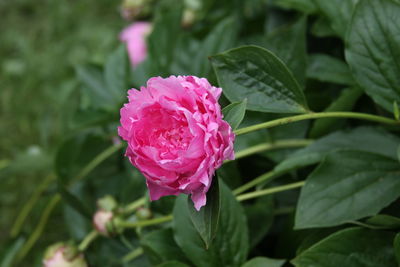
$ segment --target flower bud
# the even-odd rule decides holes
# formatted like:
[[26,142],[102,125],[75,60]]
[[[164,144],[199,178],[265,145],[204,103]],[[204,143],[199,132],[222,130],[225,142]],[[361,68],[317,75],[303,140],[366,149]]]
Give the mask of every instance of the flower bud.
[[86,262],[82,253],[80,253],[76,247],[62,243],[58,243],[51,246],[46,250],[45,255],[43,261],[43,266],[46,267],[86,267],[88,266]]
[[136,213],[136,217],[140,220],[144,220],[148,219],[152,217],[152,213],[151,212],[148,208],[142,207],[138,209],[137,209]]
[[148,17],[151,13],[154,0],[124,0],[121,7],[121,15],[124,19],[129,21],[143,18]]
[[190,28],[195,22],[197,18],[197,15],[195,10],[189,9],[185,9],[183,13],[182,20],[181,25],[182,23],[182,27],[186,28]]
[[93,218],[93,222],[94,226],[99,233],[106,236],[110,236],[113,232],[111,227],[109,225],[113,224],[112,223],[113,215],[114,215],[112,211],[108,211],[100,209],[95,214]]
[[97,201],[97,205],[98,209],[100,209],[106,211],[114,211],[117,207],[118,206],[117,202],[112,196],[108,195],[106,196],[101,198]]

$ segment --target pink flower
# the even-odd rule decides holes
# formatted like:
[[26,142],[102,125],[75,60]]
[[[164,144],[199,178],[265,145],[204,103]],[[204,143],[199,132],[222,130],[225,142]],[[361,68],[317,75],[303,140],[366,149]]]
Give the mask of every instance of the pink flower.
[[132,66],[135,67],[146,59],[147,55],[147,49],[146,36],[150,33],[151,29],[151,24],[147,22],[135,22],[127,27],[121,32],[120,36],[120,40],[126,43],[128,53]]
[[119,135],[129,143],[125,154],[134,166],[140,170],[146,178],[151,200],[156,200],[163,196],[170,195],[177,195],[181,193],[190,194],[196,209],[199,210],[206,202],[206,194],[210,186],[215,170],[220,167],[225,159],[234,159],[233,147],[234,135],[230,126],[226,121],[222,120],[221,108],[217,101],[221,95],[222,89],[210,85],[207,79],[190,76],[171,76],[164,79],[160,77],[151,78],[147,83],[147,87],[142,87],[140,91],[132,89],[127,92],[129,101],[121,110],[121,125],[118,129]]

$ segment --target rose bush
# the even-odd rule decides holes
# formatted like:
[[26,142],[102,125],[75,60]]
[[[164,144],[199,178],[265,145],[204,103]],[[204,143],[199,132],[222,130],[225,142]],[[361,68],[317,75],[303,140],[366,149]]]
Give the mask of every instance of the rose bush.
[[128,91],[129,101],[121,110],[121,125],[119,129],[119,135],[129,144],[125,154],[129,159],[146,177],[151,200],[156,200],[165,195],[177,195],[181,193],[190,194],[197,210],[206,204],[206,194],[211,184],[212,178],[216,169],[221,166],[224,160],[234,158],[233,147],[234,136],[231,127],[222,118],[221,110],[218,100],[222,92],[221,88],[211,86],[207,79],[190,76],[171,76],[164,79],[159,77],[151,78],[147,83],[147,87],[142,87],[140,91],[133,89]]

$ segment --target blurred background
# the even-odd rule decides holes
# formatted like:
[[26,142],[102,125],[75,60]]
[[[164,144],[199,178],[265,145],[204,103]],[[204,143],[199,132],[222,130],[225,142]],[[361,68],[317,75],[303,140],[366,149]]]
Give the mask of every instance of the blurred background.
[[[9,233],[19,211],[52,166],[55,152],[59,145],[63,135],[68,131],[68,121],[78,105],[78,82],[75,76],[74,66],[87,62],[102,64],[109,53],[119,45],[118,35],[125,22],[120,16],[120,1],[95,0],[77,1],[16,0],[14,1],[0,0],[0,154],[0,251],[5,248]],[[65,231],[64,227],[60,227],[60,216],[52,216],[44,243],[49,244],[56,239],[57,231]],[[26,233],[37,223],[43,203],[39,202],[39,208],[28,217]],[[45,244],[39,242],[35,247],[42,251]]]

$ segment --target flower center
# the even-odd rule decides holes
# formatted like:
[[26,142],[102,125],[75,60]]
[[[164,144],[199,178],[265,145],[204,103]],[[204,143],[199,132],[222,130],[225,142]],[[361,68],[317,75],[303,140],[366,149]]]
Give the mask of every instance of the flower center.
[[146,110],[144,118],[142,120],[142,126],[140,132],[140,136],[141,142],[150,146],[156,148],[161,158],[168,159],[176,158],[180,151],[184,151],[187,150],[193,137],[190,131],[185,117],[181,114],[160,108],[157,106],[153,107]]

